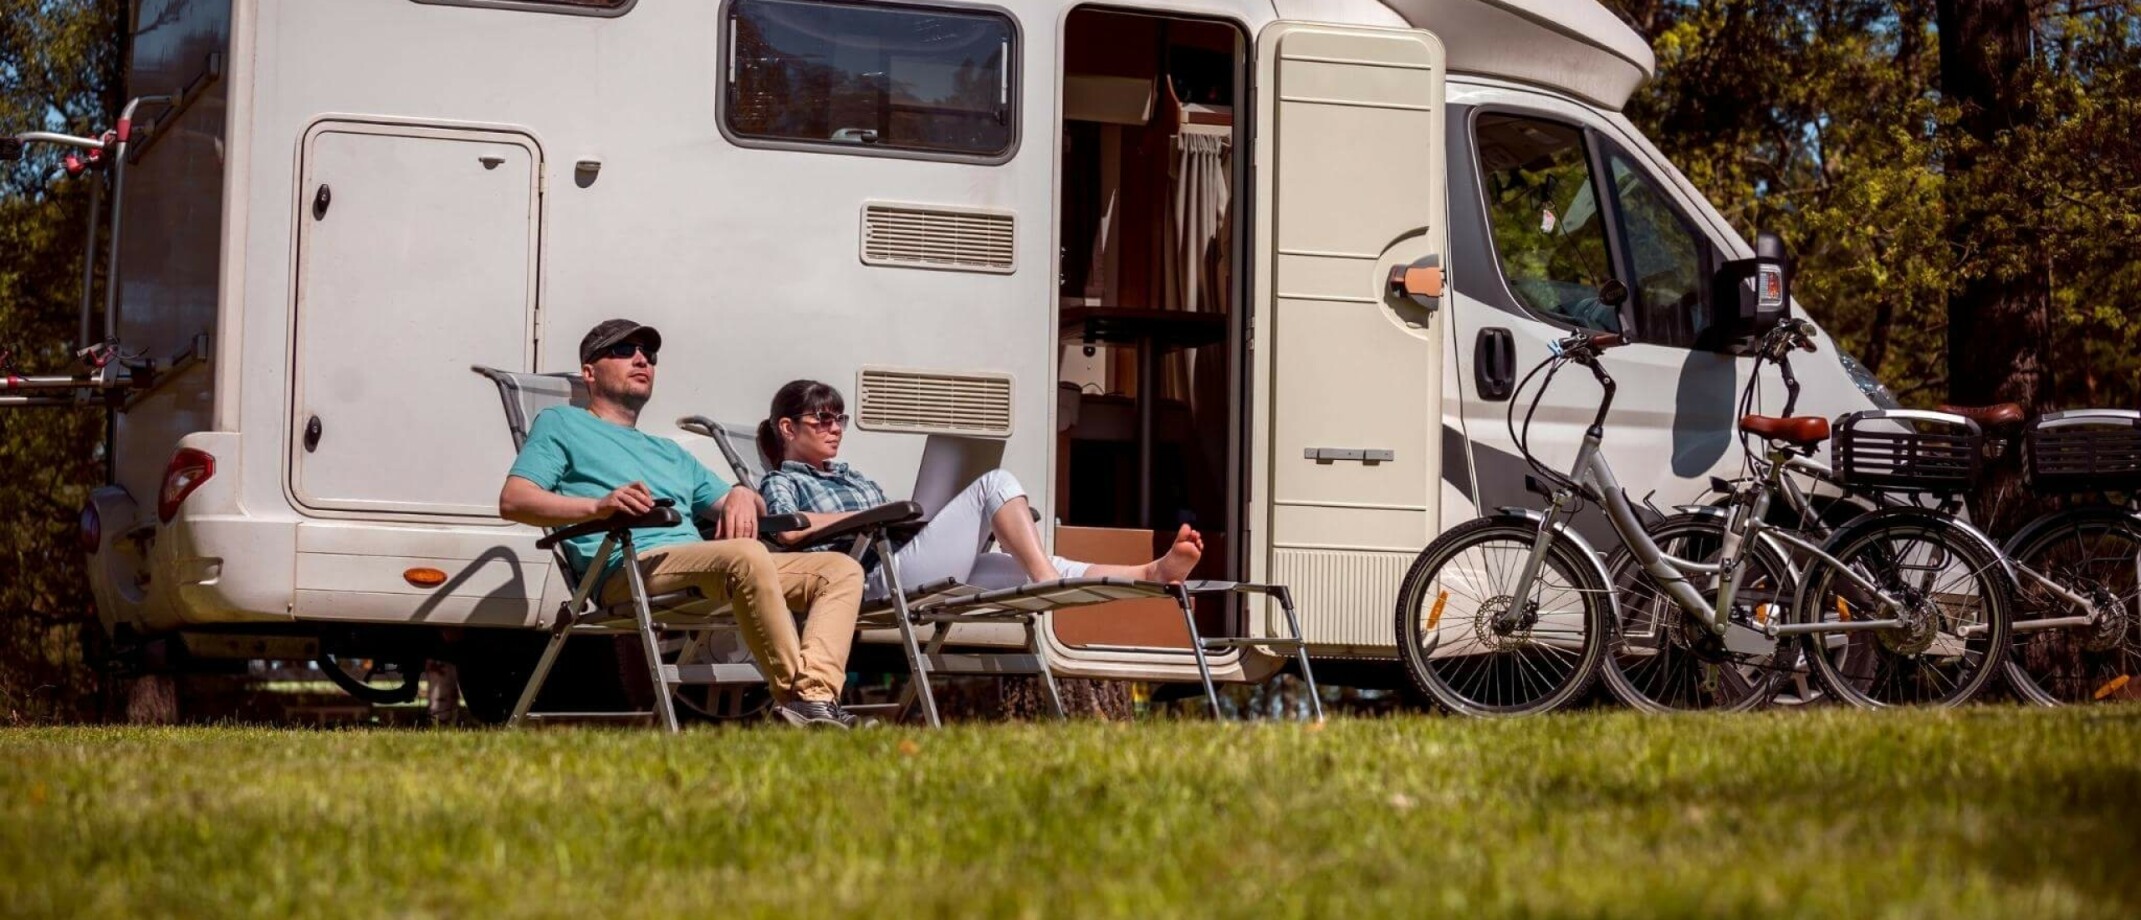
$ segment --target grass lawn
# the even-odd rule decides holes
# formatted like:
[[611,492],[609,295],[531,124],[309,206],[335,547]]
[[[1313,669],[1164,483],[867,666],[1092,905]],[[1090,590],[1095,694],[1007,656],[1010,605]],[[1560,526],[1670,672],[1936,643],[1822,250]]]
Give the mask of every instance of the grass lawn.
[[1494,724],[1429,717],[1336,721],[1322,728],[1170,722],[883,729],[849,735],[772,730],[499,732],[67,729],[0,731],[0,916],[670,915],[1421,916],[1517,916],[2128,917],[2141,915],[2141,707],[2057,711],[1977,708],[1957,713],[1780,712],[1741,717],[1660,718],[1606,711]]

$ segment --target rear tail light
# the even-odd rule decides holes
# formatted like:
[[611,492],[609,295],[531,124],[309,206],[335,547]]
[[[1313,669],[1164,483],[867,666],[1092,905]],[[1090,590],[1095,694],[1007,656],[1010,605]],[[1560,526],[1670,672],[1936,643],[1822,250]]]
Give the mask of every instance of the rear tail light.
[[79,520],[79,546],[84,554],[94,554],[101,546],[101,518],[94,504],[84,505]]
[[213,476],[215,471],[215,458],[206,452],[191,448],[182,448],[175,452],[166,469],[158,500],[158,518],[163,523],[169,523],[186,497]]

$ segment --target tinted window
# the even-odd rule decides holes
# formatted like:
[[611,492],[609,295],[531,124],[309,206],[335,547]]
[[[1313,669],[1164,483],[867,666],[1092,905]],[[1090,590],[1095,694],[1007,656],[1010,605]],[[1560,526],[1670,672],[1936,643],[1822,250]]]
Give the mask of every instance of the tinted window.
[[1622,327],[1615,308],[1599,301],[1599,287],[1615,277],[1605,227],[1581,131],[1565,124],[1489,112],[1476,119],[1476,140],[1489,227],[1499,267],[1512,293],[1526,306],[1574,325],[1595,330],[1619,332]]
[[1703,278],[1709,259],[1703,238],[1683,219],[1653,179],[1618,152],[1609,155],[1623,238],[1636,276],[1631,286],[1637,335],[1645,342],[1683,347],[1694,347],[1708,330],[1712,320],[1703,298]]
[[1014,137],[1010,74],[1013,28],[1009,19],[995,14],[915,7],[865,6],[795,0],[738,0],[730,8],[725,116],[730,130],[744,137],[991,157],[1008,153]]

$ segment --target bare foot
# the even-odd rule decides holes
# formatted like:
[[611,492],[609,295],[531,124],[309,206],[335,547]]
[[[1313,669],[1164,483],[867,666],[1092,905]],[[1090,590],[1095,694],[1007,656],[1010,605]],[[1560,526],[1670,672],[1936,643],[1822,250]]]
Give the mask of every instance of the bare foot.
[[1180,528],[1170,549],[1166,554],[1150,563],[1148,567],[1152,580],[1167,583],[1180,582],[1186,578],[1201,557],[1204,547],[1201,535],[1185,523]]

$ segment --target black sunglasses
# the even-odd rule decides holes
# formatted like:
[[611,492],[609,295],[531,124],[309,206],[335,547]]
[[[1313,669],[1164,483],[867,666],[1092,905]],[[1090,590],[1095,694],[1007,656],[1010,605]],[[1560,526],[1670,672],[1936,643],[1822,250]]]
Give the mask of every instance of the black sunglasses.
[[637,342],[626,341],[617,343],[604,348],[598,353],[598,357],[629,359],[636,353],[644,354],[648,363],[654,365],[658,364],[658,349],[645,346]]

